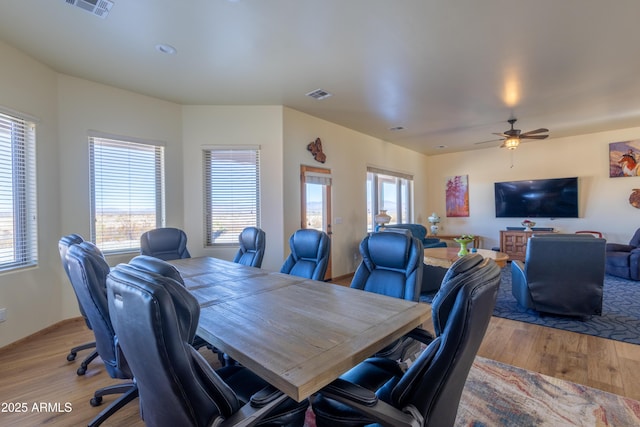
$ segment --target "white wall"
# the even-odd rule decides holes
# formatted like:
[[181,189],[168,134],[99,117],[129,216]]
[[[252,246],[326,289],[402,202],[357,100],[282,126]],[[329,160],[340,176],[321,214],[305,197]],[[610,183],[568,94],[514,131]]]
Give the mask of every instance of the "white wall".
[[[338,277],[355,271],[359,257],[358,245],[367,232],[366,191],[366,168],[370,165],[413,174],[415,186],[415,220],[424,224],[431,211],[427,203],[428,190],[426,189],[427,157],[341,126],[314,117],[289,108],[284,108],[284,232],[283,237],[287,254],[289,253],[288,237],[300,227],[301,215],[300,184],[300,165],[308,165],[330,169],[332,173],[332,267],[333,277]],[[321,139],[324,152],[328,158],[324,164],[316,162],[306,148],[307,144],[319,137]],[[343,221],[339,224],[335,220],[339,218]]]
[[182,110],[184,158],[184,228],[192,243],[189,248],[193,256],[211,256],[231,260],[237,251],[237,247],[204,249],[202,147],[209,145],[258,145],[262,148],[260,154],[261,194],[261,228],[266,232],[266,249],[262,267],[273,270],[279,270],[283,261],[283,202],[282,183],[283,179],[282,142],[282,106],[184,106]]
[[[61,203],[61,223],[58,232],[59,236],[77,232],[88,240],[90,236],[90,219],[89,210],[90,202],[88,132],[92,130],[116,136],[131,137],[165,145],[166,225],[181,228],[183,224],[182,145],[181,111],[179,105],[66,75],[58,75],[59,153],[61,191],[59,195]],[[67,285],[62,287],[63,318],[78,315],[77,302],[65,276],[61,280]],[[135,253],[107,256],[110,265],[128,261]],[[57,250],[57,244],[51,248]]]
[[[614,242],[628,242],[635,231],[640,225],[640,211],[629,204],[628,199],[633,188],[640,188],[640,177],[618,178],[609,178],[609,143],[636,139],[640,138],[640,128],[626,129],[564,138],[533,141],[522,144],[512,153],[505,149],[493,148],[430,157],[428,161],[428,184],[429,204],[442,217],[441,234],[476,234],[482,236],[481,246],[487,248],[499,245],[499,231],[507,226],[519,226],[522,219],[495,218],[493,182],[542,178],[579,177],[579,218],[551,220],[547,218],[535,218],[536,226],[553,227],[559,231],[571,233],[578,230],[597,230],[603,232],[608,240]],[[445,181],[447,176],[468,175],[470,191],[470,216],[466,218],[445,218]]]
[[0,55],[2,62],[0,69],[0,104],[4,107],[38,117],[37,132],[37,186],[38,208],[38,267],[0,273],[0,307],[7,308],[7,321],[0,324],[0,347],[41,329],[59,320],[61,316],[61,297],[60,262],[57,253],[57,244],[60,216],[58,154],[58,141],[57,137],[58,125],[56,93],[56,74],[46,67],[0,41]]

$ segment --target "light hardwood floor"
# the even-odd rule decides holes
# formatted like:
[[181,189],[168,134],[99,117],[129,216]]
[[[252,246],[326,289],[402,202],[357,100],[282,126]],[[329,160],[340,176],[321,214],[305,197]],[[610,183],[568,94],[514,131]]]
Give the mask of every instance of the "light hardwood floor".
[[[118,382],[109,377],[99,359],[91,363],[85,376],[76,376],[76,369],[88,352],[80,352],[75,362],[68,362],[65,357],[72,346],[92,340],[92,332],[88,330],[80,318],[64,321],[29,338],[0,349],[0,426],[23,426],[43,425],[62,426],[83,426],[115,398],[106,396],[102,407],[91,407],[88,402],[95,390]],[[640,346],[493,317],[478,355],[530,370],[640,400]],[[137,399],[110,418],[103,426],[144,426],[139,417]],[[212,364],[217,365],[217,357],[205,348],[202,352]],[[21,409],[25,403],[24,412],[16,412],[16,405]],[[50,406],[41,411],[40,403]]]

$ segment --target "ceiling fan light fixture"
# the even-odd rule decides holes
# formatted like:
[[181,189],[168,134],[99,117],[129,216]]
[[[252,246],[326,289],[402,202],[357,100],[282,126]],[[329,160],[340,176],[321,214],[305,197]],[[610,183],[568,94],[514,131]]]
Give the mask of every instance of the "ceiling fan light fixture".
[[510,137],[504,141],[504,147],[505,147],[510,150],[512,150],[516,149],[519,145],[520,141],[519,139],[514,137]]

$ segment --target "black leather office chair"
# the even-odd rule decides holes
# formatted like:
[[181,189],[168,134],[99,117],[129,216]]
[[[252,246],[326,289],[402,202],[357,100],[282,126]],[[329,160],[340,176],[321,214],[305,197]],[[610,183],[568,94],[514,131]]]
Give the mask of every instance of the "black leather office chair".
[[233,262],[248,266],[260,268],[263,260],[265,249],[266,235],[264,231],[256,227],[246,227],[239,235],[239,242],[240,246],[234,258]]
[[[140,255],[130,260],[129,265],[130,265],[140,270],[170,278],[174,280],[184,287],[185,286],[184,281],[178,270],[172,265],[158,258],[146,255]],[[196,334],[191,342],[190,342],[194,348],[199,349],[204,346],[205,346],[218,355],[218,358],[221,364],[224,365],[229,362],[229,359],[225,359],[224,353],[220,352],[205,340]]]
[[434,300],[433,308],[436,337],[421,329],[415,330],[409,335],[427,344],[426,348],[405,373],[394,360],[383,358],[371,358],[357,366],[323,389],[313,398],[312,404],[316,417],[317,427],[354,426],[363,426],[375,423],[392,427],[417,426],[453,426],[461,395],[471,366],[488,326],[495,303],[500,279],[500,269],[493,260],[483,260],[479,254],[465,256],[455,263],[464,262],[468,268],[445,280]]
[[[74,361],[78,352],[89,349],[94,349],[81,363],[80,367],[77,370],[77,375],[84,375],[90,362],[94,360],[99,355],[95,349],[96,345],[95,340],[87,343],[77,346],[71,348],[67,358],[68,361]],[[64,236],[59,240],[58,246],[61,262],[67,276],[70,281],[69,270],[66,255],[69,247],[74,244],[82,243],[84,240],[79,234],[71,234],[70,235]],[[92,329],[91,325],[79,301],[78,302],[79,310],[84,319],[87,326],[90,330]]]
[[140,240],[141,254],[155,257],[164,260],[170,260],[186,258],[190,258],[190,254],[187,248],[187,237],[185,231],[175,228],[159,228],[142,233]]
[[[423,246],[421,241],[406,230],[400,230],[403,232],[381,232],[369,234],[361,241],[359,248],[362,258],[350,285],[353,288],[398,298],[414,301],[418,301],[422,285],[423,263]],[[411,338],[403,337],[376,354],[381,357],[387,357],[397,360],[404,360],[414,354],[419,348],[419,344]]]
[[420,240],[408,234],[392,232],[380,232],[367,235],[360,243],[359,248],[362,260],[355,273],[350,287],[380,294],[413,301],[418,301],[420,294],[422,280],[423,246]]
[[140,393],[141,413],[147,426],[210,426],[255,425],[238,423],[250,421],[253,416],[258,425],[269,426],[303,426],[308,401],[297,403],[272,387],[259,377],[242,366],[228,366],[215,371],[207,362],[189,343],[193,338],[199,318],[200,309],[197,300],[178,282],[170,278],[140,270],[134,266],[122,264],[113,269],[107,280],[109,306],[112,319],[122,349],[136,378]]
[[285,261],[280,272],[310,279],[323,281],[328,265],[330,253],[330,238],[325,232],[314,229],[299,229],[290,238],[289,243],[291,252]]
[[[71,282],[81,305],[89,320],[96,340],[96,349],[104,363],[105,369],[110,376],[115,379],[134,379],[130,369],[118,345],[114,329],[110,320],[106,291],[106,279],[110,269],[101,252],[95,245],[87,241],[69,247],[66,258],[68,263]],[[97,390],[90,402],[93,407],[101,404],[104,396],[112,394],[123,394],[118,399],[114,401],[89,423],[90,427],[99,425],[115,412],[138,396],[138,390],[134,382],[126,382]]]

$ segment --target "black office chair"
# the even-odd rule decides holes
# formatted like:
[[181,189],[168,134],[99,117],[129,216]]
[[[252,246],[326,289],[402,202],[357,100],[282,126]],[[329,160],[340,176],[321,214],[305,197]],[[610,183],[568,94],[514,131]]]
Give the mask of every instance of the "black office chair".
[[[417,302],[421,293],[424,254],[422,242],[406,230],[400,230],[403,232],[382,232],[369,234],[360,242],[359,249],[363,259],[357,269],[350,286],[352,288]],[[387,357],[397,360],[404,360],[411,357],[419,348],[419,343],[408,337],[403,337],[376,354],[381,357]]]
[[[66,254],[71,282],[79,301],[90,322],[96,341],[96,349],[104,363],[105,369],[112,378],[133,380],[133,376],[126,361],[119,348],[114,330],[110,320],[106,291],[106,279],[110,269],[101,252],[93,243],[85,242],[70,246]],[[90,402],[93,407],[101,404],[104,396],[114,394],[123,394],[114,401],[89,423],[90,427],[98,426],[115,412],[138,396],[138,390],[134,382],[126,382],[97,390]]]
[[[78,346],[72,347],[67,357],[68,362],[75,360],[78,352],[89,349],[94,349],[81,363],[80,367],[76,371],[79,376],[84,375],[90,362],[94,360],[99,355],[95,349],[96,345],[95,340]],[[71,234],[70,235],[64,236],[59,240],[58,246],[61,262],[67,276],[70,281],[69,270],[66,255],[69,247],[74,244],[82,243],[84,240],[79,234]],[[80,312],[83,317],[88,329],[92,329],[91,325],[79,301],[78,304]]]
[[436,338],[423,329],[415,329],[410,335],[428,346],[405,373],[396,361],[384,358],[371,358],[360,364],[320,391],[312,400],[317,427],[354,426],[363,426],[375,423],[392,427],[427,426],[453,426],[466,379],[489,323],[496,299],[500,278],[500,268],[490,259],[483,260],[479,254],[467,256],[456,262],[465,262],[469,268],[446,280],[434,301],[434,326],[436,330]]
[[243,367],[237,365],[224,367],[216,371],[205,360],[189,343],[193,338],[199,318],[200,309],[197,300],[178,282],[170,278],[140,270],[131,265],[121,264],[113,269],[107,280],[109,306],[112,320],[122,349],[135,376],[140,393],[141,413],[147,426],[222,426],[249,425],[278,426],[303,426],[308,400],[297,403],[272,387],[259,377]]
[[256,227],[246,227],[239,235],[239,242],[240,246],[234,258],[233,262],[248,266],[260,268],[261,266],[265,250],[266,235],[264,231]]
[[280,272],[310,279],[323,281],[328,265],[330,253],[330,238],[325,232],[314,229],[299,229],[290,237],[289,242],[291,252],[285,261]]
[[142,233],[140,240],[141,254],[155,257],[164,260],[173,260],[177,259],[190,258],[190,254],[187,248],[187,237],[185,231],[175,228],[159,228]]

